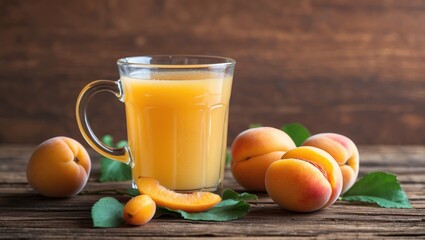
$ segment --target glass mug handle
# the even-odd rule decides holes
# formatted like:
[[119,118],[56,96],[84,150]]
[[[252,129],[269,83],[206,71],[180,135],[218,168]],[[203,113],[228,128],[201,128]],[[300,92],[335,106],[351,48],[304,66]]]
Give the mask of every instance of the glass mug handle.
[[87,110],[88,103],[93,96],[97,93],[107,91],[112,93],[118,98],[122,101],[123,92],[119,81],[101,80],[97,80],[90,83],[83,88],[77,100],[76,109],[76,115],[78,126],[83,136],[90,146],[102,155],[111,159],[116,160],[128,164],[131,162],[130,151],[127,146],[120,148],[116,148],[110,147],[102,143],[97,137],[94,133],[89,123],[86,110]]

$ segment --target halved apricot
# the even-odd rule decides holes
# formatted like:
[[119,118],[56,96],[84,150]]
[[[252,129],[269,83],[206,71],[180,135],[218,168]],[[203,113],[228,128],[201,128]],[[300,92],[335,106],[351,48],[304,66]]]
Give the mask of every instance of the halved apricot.
[[332,204],[336,201],[340,194],[342,189],[342,174],[336,161],[332,156],[323,150],[315,147],[305,146],[301,146],[285,153],[282,157],[282,159],[292,158],[297,159],[302,161],[306,161],[316,166],[319,166],[319,170],[323,172],[329,183],[332,190],[332,193],[326,207]]
[[343,180],[341,171],[336,161],[330,154],[323,150],[315,147],[303,146],[291,150],[287,152],[282,156],[282,160],[279,160],[272,163],[267,170],[265,178],[265,184],[267,192],[272,200],[284,209],[300,212],[312,212],[331,205],[335,202],[341,193]]
[[158,206],[165,207],[174,210],[183,210],[187,212],[202,212],[207,210],[215,206],[221,201],[221,197],[219,195],[209,192],[178,193],[168,189],[161,185],[156,179],[144,177],[139,177],[136,182],[140,194],[144,194],[150,196]]
[[312,136],[305,140],[305,142],[301,145],[306,146],[311,146],[319,148],[329,153],[338,163],[342,172],[343,178],[343,184],[342,193],[345,193],[355,182],[357,178],[359,171],[359,152],[354,142],[349,138],[343,135],[334,133],[321,133]]

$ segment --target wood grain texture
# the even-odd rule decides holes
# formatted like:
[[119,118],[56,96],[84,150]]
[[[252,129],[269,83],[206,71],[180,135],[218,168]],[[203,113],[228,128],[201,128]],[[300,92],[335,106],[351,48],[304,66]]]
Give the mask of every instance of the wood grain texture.
[[[90,194],[64,199],[52,199],[43,197],[34,192],[27,183],[25,176],[25,166],[34,147],[10,145],[0,145],[0,238],[21,239],[19,238],[44,239],[52,238],[105,239],[140,238],[141,237],[162,239],[211,237],[228,238],[264,238],[295,239],[425,239],[425,154],[425,146],[360,146],[361,160],[360,176],[375,170],[388,171],[396,174],[414,209],[383,209],[372,205],[358,204],[338,201],[333,205],[323,210],[307,214],[292,213],[281,209],[264,193],[258,193],[259,199],[251,202],[251,211],[244,218],[228,222],[198,222],[166,217],[156,218],[143,227],[132,227],[124,225],[118,228],[99,229],[93,228],[90,213],[91,206],[100,198],[106,196],[114,196],[122,202],[128,201],[128,197],[109,194],[100,195]],[[92,153],[93,170],[85,190],[90,192],[103,189],[129,189],[130,182],[104,183],[97,182],[99,175],[99,166],[98,155]],[[235,181],[227,169],[224,186],[240,191],[244,191]]]
[[[115,0],[69,1],[22,1],[0,0],[0,143],[38,143],[55,135],[66,135],[82,141],[75,122],[74,107],[76,98],[83,86],[95,79],[118,79],[116,59],[127,56],[154,54],[205,54],[229,56],[237,60],[229,123],[229,141],[253,122],[277,127],[290,122],[301,122],[314,132],[339,132],[362,144],[425,144],[425,126],[425,69],[423,65],[425,58],[425,2],[418,0],[337,1],[279,0],[254,1],[234,0],[225,1],[167,0],[119,1]],[[124,108],[112,95],[106,94],[95,99],[89,110],[92,124],[98,134],[111,133],[119,139],[125,139]]]

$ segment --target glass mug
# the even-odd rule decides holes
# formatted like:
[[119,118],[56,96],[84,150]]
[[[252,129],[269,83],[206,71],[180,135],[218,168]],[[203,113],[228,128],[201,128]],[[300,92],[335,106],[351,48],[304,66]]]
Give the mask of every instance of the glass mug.
[[[89,83],[81,92],[78,98],[76,107],[77,123],[82,134],[91,147],[104,156],[130,165],[132,169],[133,188],[138,177],[151,177],[157,179],[161,185],[173,190],[182,192],[199,191],[216,191],[221,188],[224,176],[225,161],[227,145],[227,134],[229,106],[235,61],[229,58],[208,56],[143,56],[123,58],[117,61],[120,75],[119,81],[99,80]],[[92,131],[86,113],[88,103],[92,96],[103,91],[113,92],[125,105],[128,145],[122,148],[112,148],[102,143]]]

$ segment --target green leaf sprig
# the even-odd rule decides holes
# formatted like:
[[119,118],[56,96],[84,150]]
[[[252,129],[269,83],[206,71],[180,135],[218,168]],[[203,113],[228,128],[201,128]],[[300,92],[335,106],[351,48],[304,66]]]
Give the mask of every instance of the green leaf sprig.
[[311,135],[309,131],[306,127],[299,123],[290,123],[281,127],[281,130],[288,134],[292,139],[297,147],[302,145],[302,144],[307,138],[311,136]]
[[373,172],[364,176],[360,179],[346,192],[340,197],[340,200],[355,202],[374,203],[381,207],[386,208],[412,208],[406,194],[403,190],[400,184],[395,175],[390,173],[384,172]]
[[112,197],[103,197],[95,203],[92,207],[91,211],[91,215],[94,227],[100,227],[104,228],[111,227],[116,227],[124,223],[123,210],[124,206],[116,199]]
[[[173,210],[162,207],[157,207],[155,218],[156,218],[166,215],[170,215],[174,217],[179,217],[187,220],[206,221],[228,221],[240,218],[246,215],[249,211],[251,205],[246,201],[258,199],[256,195],[247,193],[242,193],[240,194],[230,189],[226,189],[222,195],[222,201],[214,207],[204,212],[194,213],[189,213],[182,210]],[[116,199],[112,197],[103,197],[94,204],[91,211],[92,218],[94,227],[108,228],[109,227],[118,227],[124,223],[123,212],[124,206]],[[128,194],[133,195],[137,195],[135,190],[128,190]]]
[[[119,181],[127,181],[132,179],[131,170],[130,166],[121,162],[110,159],[106,157],[102,157],[100,161],[100,175],[99,180],[100,182]],[[111,147],[114,147],[113,137],[109,135],[105,135],[102,139],[102,142]],[[120,141],[114,146],[120,148],[128,145],[127,141]]]
[[[289,123],[284,125],[280,128],[280,129],[289,135],[292,139],[296,145],[297,147],[302,145],[302,144],[307,138],[311,136],[311,134],[307,128],[303,125],[299,123]],[[250,123],[249,128],[253,128],[262,127],[263,125],[259,123],[254,123],[256,124],[251,124]]]
[[190,213],[180,210],[173,210],[166,208],[159,207],[155,216],[158,217],[165,215],[171,215],[175,217],[181,217],[187,220],[215,221],[227,221],[234,220],[240,218],[244,216],[249,212],[250,206],[247,200],[255,200],[259,198],[256,195],[247,193],[245,192],[240,194],[231,189],[226,189],[222,195],[222,201],[214,207],[204,212],[194,213]]

